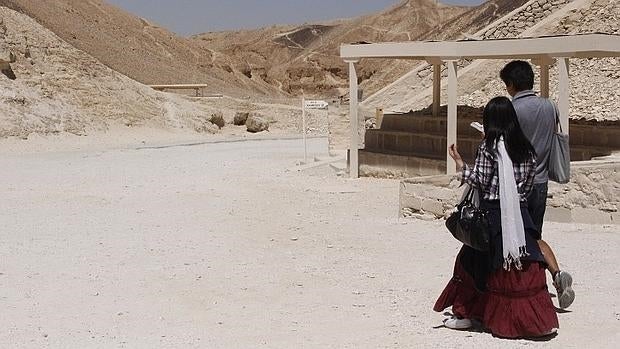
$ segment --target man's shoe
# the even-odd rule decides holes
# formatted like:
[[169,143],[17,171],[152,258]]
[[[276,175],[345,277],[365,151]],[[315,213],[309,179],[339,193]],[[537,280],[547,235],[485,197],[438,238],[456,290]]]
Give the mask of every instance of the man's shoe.
[[554,276],[553,284],[557,290],[557,294],[559,302],[560,308],[565,309],[569,307],[573,302],[575,298],[575,294],[571,287],[572,285],[572,277],[568,272],[558,271]]
[[451,317],[453,318],[445,319],[444,322],[444,326],[451,329],[461,330],[464,329],[468,329],[472,327],[473,325],[471,320],[469,319],[459,319],[455,317]]

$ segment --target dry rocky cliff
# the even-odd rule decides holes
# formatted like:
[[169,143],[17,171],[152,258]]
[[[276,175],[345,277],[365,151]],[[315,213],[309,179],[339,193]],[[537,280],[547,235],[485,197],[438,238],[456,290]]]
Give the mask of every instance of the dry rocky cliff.
[[[612,0],[530,0],[513,13],[477,33],[482,38],[488,39],[566,34],[601,33],[619,34],[620,1]],[[618,58],[607,58],[603,59],[571,59],[571,117],[577,119],[600,120],[620,120],[619,112],[620,108],[620,72],[618,68],[620,62]],[[363,104],[368,108],[382,107],[388,110],[401,111],[416,110],[427,107],[431,100],[431,67],[427,64],[423,64],[399,80],[366,99]],[[497,74],[506,61],[461,61],[459,79],[459,104],[481,107],[492,97],[506,94],[503,84]],[[554,97],[557,83],[557,70],[552,67],[551,74],[551,92]],[[446,101],[445,89],[441,100]],[[467,66],[468,70],[461,70]]]
[[233,96],[262,95],[278,95],[277,89],[269,85],[251,80],[240,73],[224,71],[213,64],[216,53],[197,45],[191,40],[179,36],[149,21],[126,12],[101,0],[0,0],[0,5],[13,9],[32,18],[70,44],[87,53],[114,70],[146,84],[172,84],[205,83],[209,85],[208,92],[215,93],[222,93]]
[[[346,66],[339,57],[339,48],[342,43],[416,40],[423,34],[435,28],[440,27],[449,20],[465,12],[469,8],[443,5],[433,0],[406,0],[389,9],[376,14],[357,18],[317,24],[310,24],[299,26],[277,26],[251,31],[200,34],[192,37],[204,47],[221,54],[215,58],[215,63],[231,71],[240,71],[255,80],[265,82],[291,94],[309,93],[320,94],[334,97],[345,93],[348,73]],[[375,91],[410,69],[411,64],[403,61],[381,62],[368,61],[363,63],[360,69],[360,79],[370,81],[367,85],[368,92]]]
[[79,135],[94,131],[104,131],[113,125],[132,127],[137,126],[148,126],[164,128],[188,128],[198,131],[214,132],[218,129],[207,120],[215,109],[196,104],[184,97],[155,91],[111,69],[92,57],[70,45],[27,16],[4,7],[0,7],[0,50],[10,63],[5,62],[0,80],[0,138],[10,136],[25,138],[31,133],[48,134],[66,132]]
[[[50,2],[27,0],[0,0],[0,5],[10,6],[14,11],[2,7],[2,24],[0,32],[0,59],[14,60],[0,76],[1,94],[5,101],[1,108],[1,135],[24,136],[31,132],[60,132],[85,133],[89,129],[105,130],[112,122],[130,126],[152,124],[164,128],[186,128],[204,131],[215,131],[209,119],[213,112],[223,108],[226,119],[232,120],[236,111],[267,111],[270,121],[288,129],[298,130],[299,108],[289,97],[276,100],[273,96],[302,93],[318,96],[341,95],[347,91],[347,70],[338,53],[339,44],[358,41],[388,41],[471,38],[495,38],[593,32],[618,33],[620,6],[618,0],[492,0],[473,8],[448,6],[429,0],[409,0],[374,15],[326,23],[264,28],[260,30],[203,34],[187,39],[181,38],[157,26],[98,0],[61,0]],[[425,62],[362,60],[359,74],[367,108],[381,107],[387,110],[424,109],[430,102],[430,68]],[[618,59],[571,60],[572,84],[571,116],[575,118],[617,120],[620,105]],[[460,103],[477,107],[482,105],[492,96],[505,93],[496,73],[504,62],[475,62],[461,61],[460,67],[471,69],[460,76]],[[213,89],[208,92],[221,92],[235,96],[252,96],[250,100],[234,98],[217,101],[194,101],[174,95],[155,92],[136,81],[145,83],[164,82],[208,82]],[[346,117],[339,111],[330,117],[336,127],[346,128]],[[317,119],[312,128],[324,133],[326,126]],[[566,6],[574,6],[573,10],[565,11]]]

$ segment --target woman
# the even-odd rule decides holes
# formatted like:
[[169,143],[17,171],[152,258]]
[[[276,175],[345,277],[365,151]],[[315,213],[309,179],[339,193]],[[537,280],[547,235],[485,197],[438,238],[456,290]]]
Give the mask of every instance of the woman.
[[534,238],[538,234],[528,212],[526,199],[532,188],[535,171],[535,151],[521,130],[515,111],[510,100],[505,97],[495,97],[487,104],[483,113],[484,138],[479,147],[473,168],[464,163],[455,144],[450,147],[449,152],[462,176],[462,181],[479,189],[481,208],[487,210],[490,224],[490,251],[482,253],[464,245],[455,262],[454,275],[435,304],[434,310],[439,312],[452,305],[454,317],[443,321],[447,328],[464,329],[472,326],[472,320],[478,320],[496,336],[509,338],[538,337],[555,333],[559,325],[556,313],[547,289],[543,257]]

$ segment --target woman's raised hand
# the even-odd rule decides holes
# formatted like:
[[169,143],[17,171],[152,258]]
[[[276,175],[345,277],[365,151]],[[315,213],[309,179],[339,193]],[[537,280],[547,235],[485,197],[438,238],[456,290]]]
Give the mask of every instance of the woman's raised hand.
[[461,156],[458,151],[456,143],[449,146],[449,154],[455,161],[458,170],[462,169],[464,167],[464,163]]

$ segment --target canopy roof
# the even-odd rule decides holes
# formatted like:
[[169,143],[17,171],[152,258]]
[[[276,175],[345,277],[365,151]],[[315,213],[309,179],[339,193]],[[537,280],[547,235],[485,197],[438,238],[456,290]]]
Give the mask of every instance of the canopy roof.
[[373,43],[350,44],[341,46],[341,58],[345,60],[357,60],[361,58],[397,58],[427,60],[432,59],[444,59],[442,60],[465,58],[476,59],[532,59],[544,57],[582,58],[601,57],[620,57],[620,35],[595,33],[591,34],[505,39],[482,40],[440,41]]
[[[558,108],[562,130],[569,133],[569,103],[570,87],[569,58],[589,58],[620,57],[620,35],[595,33],[591,34],[484,40],[440,41],[388,43],[378,43],[374,44],[362,43],[341,46],[341,58],[349,63],[350,117],[351,121],[350,176],[357,179],[359,166],[358,154],[360,142],[358,112],[358,82],[355,64],[362,58],[395,58],[425,60],[433,65],[433,115],[438,116],[441,96],[442,64],[448,67],[447,90],[448,99],[447,128],[447,149],[457,141],[457,59],[531,59],[540,66],[541,94],[544,98],[549,96],[549,65],[558,62]],[[446,151],[447,174],[454,173],[456,166]]]

